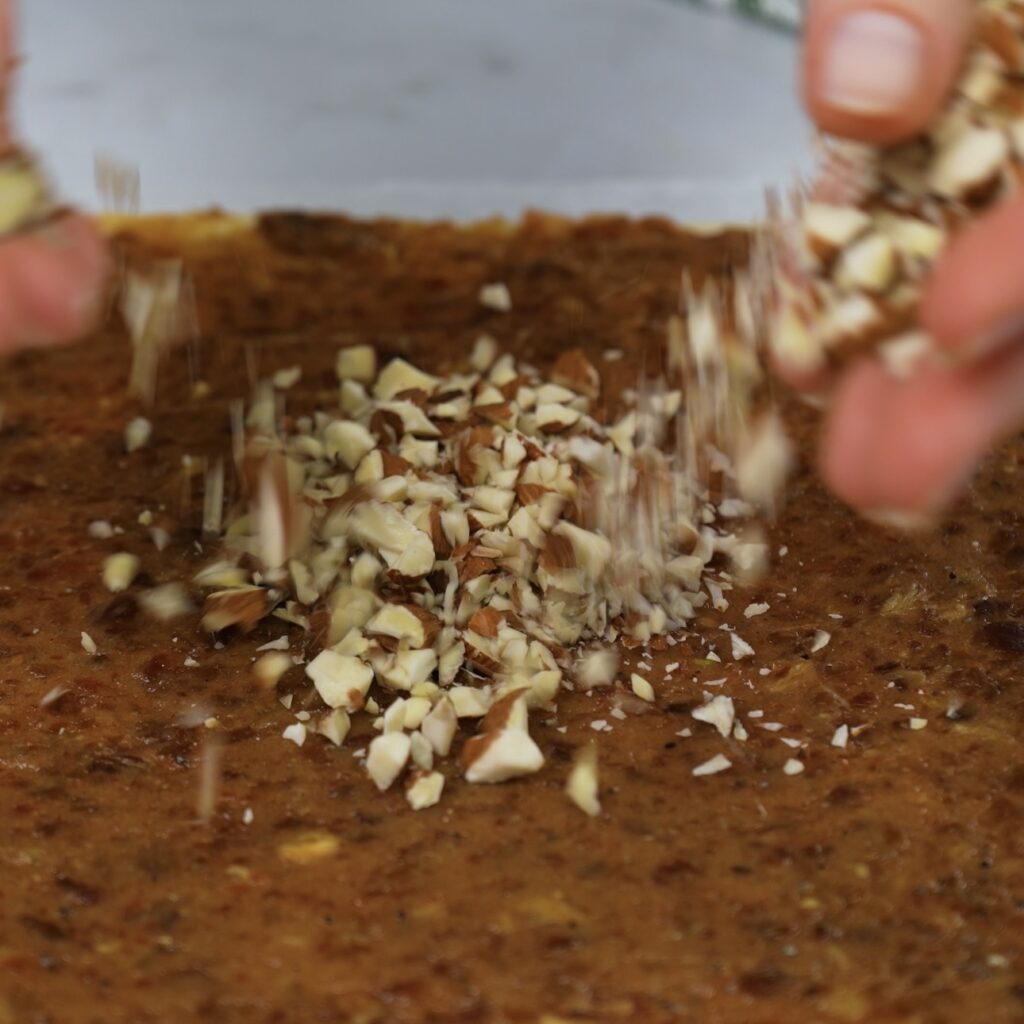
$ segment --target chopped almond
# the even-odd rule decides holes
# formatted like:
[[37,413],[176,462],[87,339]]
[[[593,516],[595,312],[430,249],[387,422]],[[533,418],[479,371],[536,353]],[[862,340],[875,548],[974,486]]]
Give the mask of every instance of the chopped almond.
[[336,374],[339,380],[343,382],[349,380],[367,384],[373,381],[376,371],[376,352],[372,345],[361,344],[347,347],[340,349],[336,358]]
[[121,552],[108,556],[103,562],[103,581],[106,588],[112,593],[119,593],[128,589],[137,575],[140,567],[140,562],[136,555],[125,552]]
[[313,682],[320,696],[329,707],[342,708],[348,711],[358,710],[362,705],[373,679],[373,670],[358,658],[340,654],[333,650],[325,649],[305,667],[306,674]]
[[462,757],[466,780],[471,783],[497,783],[539,771],[544,763],[543,753],[525,730],[517,729],[506,729],[499,732],[485,734],[469,739],[464,747]]
[[366,768],[372,780],[380,791],[385,791],[393,784],[404,769],[409,759],[411,751],[411,739],[403,732],[391,732],[376,737],[371,741],[366,762]]
[[600,391],[600,374],[586,356],[582,349],[577,348],[561,353],[551,370],[551,378],[553,382],[592,399],[596,399]]
[[215,633],[235,625],[245,632],[249,632],[270,610],[267,591],[262,587],[248,586],[229,590],[215,592],[208,595],[204,605],[201,625],[208,632]]
[[600,816],[602,810],[598,795],[598,764],[596,747],[591,743],[577,751],[566,785],[567,794],[574,804],[588,816],[595,817]]
[[440,800],[443,791],[445,779],[440,772],[435,771],[424,773],[418,773],[406,790],[406,798],[412,810],[422,810],[436,805]]

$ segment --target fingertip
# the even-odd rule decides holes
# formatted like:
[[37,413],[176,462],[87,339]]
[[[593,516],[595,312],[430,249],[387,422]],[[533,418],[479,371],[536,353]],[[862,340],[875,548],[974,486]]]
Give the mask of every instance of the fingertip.
[[868,515],[933,514],[954,496],[980,456],[1010,416],[995,412],[997,369],[979,373],[932,367],[907,380],[892,378],[880,363],[871,361],[856,369],[841,383],[823,439],[822,470],[826,482],[840,498]]
[[1024,275],[1019,271],[1024,257],[1024,196],[1017,196],[961,230],[937,264],[923,294],[920,314],[923,325],[943,351],[972,358],[986,356],[1024,337]]
[[15,328],[27,339],[38,344],[62,344],[80,337],[91,325],[110,265],[106,244],[96,227],[87,218],[72,214],[36,233],[11,240],[3,245],[0,255],[0,267],[9,278],[18,297],[21,321]]
[[844,502],[856,508],[869,507],[873,500],[873,481],[870,456],[873,444],[874,407],[880,398],[886,383],[880,376],[876,365],[865,361],[850,369],[839,386],[821,435],[820,461],[822,477],[831,491]]
[[875,143],[890,143],[919,133],[937,113],[951,88],[963,58],[971,10],[969,0],[816,0],[810,7],[805,37],[802,83],[804,103],[819,127],[830,134]]

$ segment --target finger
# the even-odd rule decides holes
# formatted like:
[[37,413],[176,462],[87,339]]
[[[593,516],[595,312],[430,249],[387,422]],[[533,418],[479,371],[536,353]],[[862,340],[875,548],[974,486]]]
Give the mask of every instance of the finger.
[[1024,196],[1018,196],[961,231],[937,266],[923,300],[921,311],[922,322],[943,350],[970,358],[980,358],[1010,343],[1019,341],[1024,331]]
[[89,220],[79,215],[67,215],[52,225],[34,233],[16,236],[0,244],[0,353],[25,345],[59,344],[74,340],[90,327],[109,268],[109,256],[101,235]]
[[810,114],[821,128],[829,133],[870,142],[891,142],[920,132],[941,108],[961,66],[972,20],[973,0],[812,0],[809,8],[803,55],[803,94]]
[[854,507],[872,513],[935,513],[958,493],[984,451],[1024,418],[1024,347],[965,368],[934,367],[923,370],[910,379],[895,379],[877,362],[866,362],[852,370],[840,386],[823,439],[823,477],[836,494]]

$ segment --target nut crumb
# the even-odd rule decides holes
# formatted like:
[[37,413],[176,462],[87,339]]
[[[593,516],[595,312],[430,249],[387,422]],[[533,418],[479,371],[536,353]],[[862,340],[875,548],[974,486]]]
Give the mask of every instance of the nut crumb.
[[510,291],[504,283],[497,282],[483,285],[480,289],[478,296],[480,304],[486,308],[499,312],[509,312],[512,308],[512,301]]
[[567,794],[574,804],[587,815],[593,817],[599,816],[602,810],[598,794],[599,787],[597,749],[592,743],[577,751],[566,785]]
[[731,768],[732,762],[722,754],[718,754],[692,769],[692,775],[699,777],[716,774]]

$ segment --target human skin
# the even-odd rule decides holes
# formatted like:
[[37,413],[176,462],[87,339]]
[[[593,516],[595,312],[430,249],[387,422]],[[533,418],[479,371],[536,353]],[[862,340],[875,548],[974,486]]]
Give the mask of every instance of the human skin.
[[[0,240],[0,354],[26,347],[66,344],[80,337],[91,326],[110,264],[107,248],[98,230],[86,217],[67,212],[41,229]],[[14,147],[8,104],[15,62],[13,9],[9,0],[0,0],[0,154],[10,153]]]
[[[949,359],[909,380],[894,381],[874,359],[855,366],[837,383],[832,409],[822,437],[821,461],[824,478],[838,496],[864,512],[928,518],[956,496],[985,450],[1024,421],[1024,197],[1012,199],[960,233],[936,268],[923,299],[920,320]],[[887,143],[919,133],[940,110],[959,71],[970,32],[973,0],[811,0],[804,40],[802,74],[804,102],[813,119],[826,132],[866,142]]]

